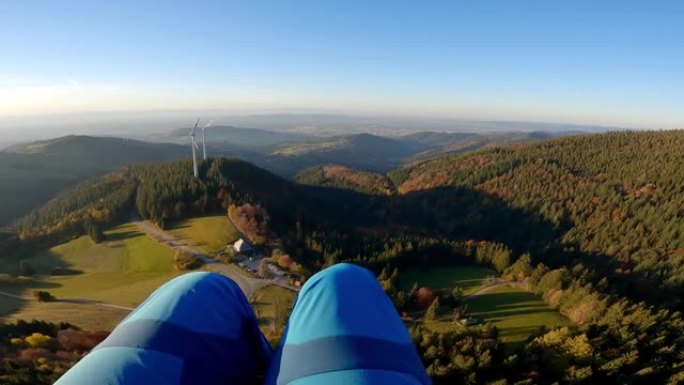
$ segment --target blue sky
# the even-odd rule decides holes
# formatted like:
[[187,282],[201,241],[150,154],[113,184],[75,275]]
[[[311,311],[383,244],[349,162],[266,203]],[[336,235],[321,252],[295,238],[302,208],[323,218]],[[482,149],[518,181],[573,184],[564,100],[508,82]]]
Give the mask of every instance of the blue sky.
[[0,13],[0,116],[85,111],[187,109],[313,109],[388,114],[487,119],[551,121],[661,128],[684,127],[684,1],[442,1],[183,1],[56,1],[10,0],[3,3]]

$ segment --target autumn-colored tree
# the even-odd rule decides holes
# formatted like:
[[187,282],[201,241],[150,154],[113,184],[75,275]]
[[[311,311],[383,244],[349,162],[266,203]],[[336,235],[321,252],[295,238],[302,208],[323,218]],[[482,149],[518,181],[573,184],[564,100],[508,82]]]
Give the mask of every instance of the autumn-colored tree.
[[424,287],[421,287],[416,291],[415,296],[417,305],[421,308],[424,309],[428,308],[435,300],[436,296],[434,292],[428,288]]

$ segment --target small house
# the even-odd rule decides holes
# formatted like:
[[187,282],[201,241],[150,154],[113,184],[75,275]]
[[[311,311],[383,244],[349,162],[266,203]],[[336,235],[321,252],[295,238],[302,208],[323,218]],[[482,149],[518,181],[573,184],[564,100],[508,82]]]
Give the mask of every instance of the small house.
[[232,246],[232,249],[238,254],[250,254],[253,252],[253,248],[251,246],[248,242],[241,238],[241,239],[237,240]]

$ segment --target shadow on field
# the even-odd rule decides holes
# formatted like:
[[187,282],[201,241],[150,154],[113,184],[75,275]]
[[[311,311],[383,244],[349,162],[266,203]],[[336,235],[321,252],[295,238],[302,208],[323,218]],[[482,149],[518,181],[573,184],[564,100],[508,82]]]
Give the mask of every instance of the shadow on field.
[[168,230],[175,230],[188,228],[192,227],[190,225],[183,222],[179,223],[173,223],[170,225]]
[[50,250],[44,250],[32,255],[23,255],[0,259],[0,270],[2,274],[0,280],[0,313],[0,321],[4,322],[9,317],[22,311],[28,305],[29,301],[33,301],[32,296],[33,291],[48,291],[62,286],[57,283],[46,281],[44,278],[55,275],[66,275],[81,274],[79,270],[75,269],[58,255]]
[[541,303],[537,304],[530,304],[531,294],[527,293],[505,292],[507,293],[488,293],[476,296],[469,303],[470,311],[474,314],[486,318],[491,321],[498,321],[491,318],[503,317],[507,318],[509,317],[527,315],[537,313],[548,312],[550,309]]
[[126,231],[122,232],[114,232],[108,233],[105,237],[105,242],[120,242],[136,236],[144,235],[144,234],[138,231]]

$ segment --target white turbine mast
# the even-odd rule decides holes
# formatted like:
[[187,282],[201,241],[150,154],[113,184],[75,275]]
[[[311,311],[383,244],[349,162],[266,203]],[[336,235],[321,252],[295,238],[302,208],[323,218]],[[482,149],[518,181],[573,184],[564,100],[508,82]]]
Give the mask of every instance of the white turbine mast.
[[213,123],[213,119],[212,121],[210,121],[201,127],[202,133],[202,146],[203,158],[206,162],[207,158],[206,148],[205,137],[205,129],[209,127]]
[[199,151],[195,138],[195,133],[200,121],[199,118],[198,118],[191,131],[190,131],[189,135],[191,142],[193,169],[194,177],[197,178],[199,177],[197,158],[197,154],[195,153]]

